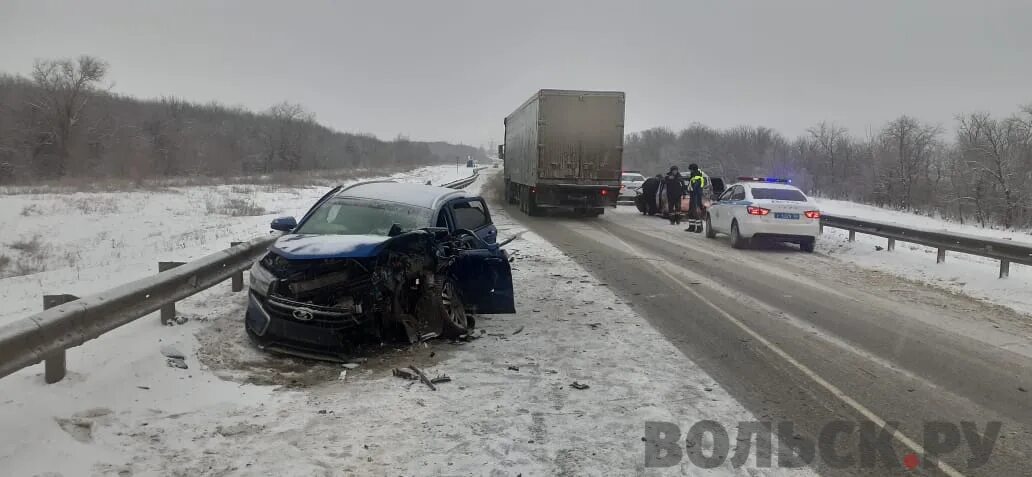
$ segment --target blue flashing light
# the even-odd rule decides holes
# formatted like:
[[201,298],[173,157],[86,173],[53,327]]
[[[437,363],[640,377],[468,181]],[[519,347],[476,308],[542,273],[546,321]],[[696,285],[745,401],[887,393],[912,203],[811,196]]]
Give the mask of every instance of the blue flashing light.
[[785,178],[758,177],[750,177],[744,176],[738,178],[739,181],[762,182],[770,183],[774,183],[791,184],[793,180]]

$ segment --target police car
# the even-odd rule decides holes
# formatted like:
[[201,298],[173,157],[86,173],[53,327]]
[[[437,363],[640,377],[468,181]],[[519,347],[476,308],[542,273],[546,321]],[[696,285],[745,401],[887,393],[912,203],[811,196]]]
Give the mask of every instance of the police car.
[[812,252],[819,232],[820,214],[818,206],[799,189],[791,185],[788,179],[757,177],[739,177],[738,182],[729,186],[706,211],[706,237],[715,238],[717,233],[729,234],[733,248],[744,248],[749,246],[753,240],[766,240],[797,243],[803,251]]

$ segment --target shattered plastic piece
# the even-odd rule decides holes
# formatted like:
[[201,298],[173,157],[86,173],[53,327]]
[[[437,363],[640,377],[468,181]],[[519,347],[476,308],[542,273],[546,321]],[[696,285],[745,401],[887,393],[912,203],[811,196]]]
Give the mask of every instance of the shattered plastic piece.
[[445,375],[440,375],[430,380],[433,384],[445,383],[446,382],[451,382],[452,380],[449,376]]
[[177,358],[167,358],[167,364],[168,366],[177,368],[182,369],[188,369],[188,365],[186,364],[185,360]]
[[506,369],[514,371],[519,371],[519,367],[514,365],[511,365]]
[[410,364],[409,368],[418,375],[419,379],[431,389],[431,390],[436,391],[436,387],[434,385],[427,377],[424,373],[414,366]]
[[340,374],[338,379],[341,381],[345,381],[347,374],[347,370],[342,370]]
[[359,367],[359,364],[357,363],[345,363],[341,366],[347,369],[355,369]]
[[392,372],[394,376],[409,380],[418,380],[419,376],[411,370],[407,368],[394,368]]
[[575,380],[571,385],[571,387],[578,390],[582,390],[590,388],[590,386],[586,384],[579,383]]
[[520,333],[524,330],[524,326],[521,326],[513,332],[512,335],[515,335]]
[[175,318],[175,320],[176,324],[181,325],[182,325],[188,322],[188,318],[184,316],[180,315]]

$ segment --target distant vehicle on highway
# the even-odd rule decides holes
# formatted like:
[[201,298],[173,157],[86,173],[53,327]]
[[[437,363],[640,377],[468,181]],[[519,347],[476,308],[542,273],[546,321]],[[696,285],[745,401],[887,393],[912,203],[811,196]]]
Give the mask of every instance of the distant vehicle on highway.
[[499,158],[504,159],[505,192],[509,203],[519,205],[521,210],[529,215],[538,215],[545,209],[567,209],[584,216],[596,216],[604,213],[604,207],[615,205],[620,186],[624,132],[624,92],[551,90],[540,90],[505,119],[505,144],[499,147]]
[[496,243],[497,230],[484,200],[460,190],[415,184],[375,181],[333,189],[314,205],[298,223],[292,216],[273,220],[271,229],[287,232],[270,247],[269,253],[251,268],[250,297],[244,325],[249,336],[260,348],[319,359],[340,359],[356,339],[370,337],[378,341],[400,330],[410,342],[428,335],[459,336],[473,327],[473,314],[515,313],[511,272],[506,254]]
[[791,185],[789,180],[784,179],[757,177],[739,177],[738,182],[729,186],[707,210],[705,230],[707,238],[715,238],[718,232],[730,235],[732,248],[746,248],[755,240],[798,243],[802,251],[813,252],[820,229],[820,208],[799,189]]
[[617,200],[619,202],[628,202],[633,203],[638,193],[638,189],[640,189],[646,179],[644,175],[636,171],[624,171],[621,177],[621,186]]

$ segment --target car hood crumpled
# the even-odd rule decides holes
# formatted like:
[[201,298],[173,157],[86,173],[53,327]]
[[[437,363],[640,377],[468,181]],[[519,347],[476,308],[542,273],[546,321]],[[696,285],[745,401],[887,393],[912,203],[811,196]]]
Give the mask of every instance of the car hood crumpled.
[[301,234],[289,234],[281,237],[270,247],[271,251],[287,259],[316,259],[373,257],[379,252],[380,246],[391,239],[391,237],[377,235],[323,235]]

